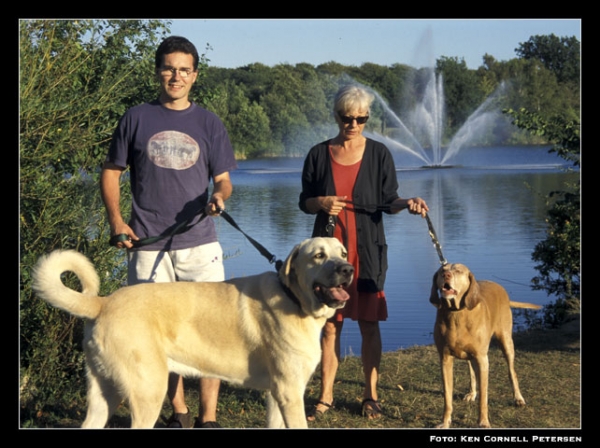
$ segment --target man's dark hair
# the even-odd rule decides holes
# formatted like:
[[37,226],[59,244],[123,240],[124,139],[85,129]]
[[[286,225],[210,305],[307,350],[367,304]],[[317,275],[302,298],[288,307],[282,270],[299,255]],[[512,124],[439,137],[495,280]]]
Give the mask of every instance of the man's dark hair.
[[162,67],[164,55],[179,52],[192,55],[194,63],[193,70],[197,70],[199,62],[199,57],[195,46],[186,38],[179,36],[170,36],[163,41],[156,50],[155,59],[155,67],[158,68]]

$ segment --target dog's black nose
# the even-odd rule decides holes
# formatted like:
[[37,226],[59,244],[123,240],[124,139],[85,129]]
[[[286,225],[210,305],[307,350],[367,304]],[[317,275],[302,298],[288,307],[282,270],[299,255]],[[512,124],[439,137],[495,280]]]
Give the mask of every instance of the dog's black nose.
[[354,274],[354,268],[351,264],[347,264],[345,265],[341,265],[336,268],[336,272],[339,274],[345,275],[349,276]]

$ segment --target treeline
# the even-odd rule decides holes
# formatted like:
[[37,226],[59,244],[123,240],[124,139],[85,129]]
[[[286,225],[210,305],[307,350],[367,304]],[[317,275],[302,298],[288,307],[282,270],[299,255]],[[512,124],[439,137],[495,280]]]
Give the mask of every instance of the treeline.
[[[302,156],[310,146],[332,135],[334,124],[331,109],[333,96],[342,83],[357,82],[374,90],[397,116],[405,123],[410,120],[409,113],[422,101],[433,72],[442,79],[445,108],[443,141],[448,141],[485,100],[493,96],[494,106],[497,110],[523,108],[540,114],[547,119],[558,118],[570,120],[579,117],[580,95],[580,42],[574,37],[549,36],[533,36],[515,49],[516,57],[508,61],[498,61],[491,55],[483,54],[481,66],[477,70],[468,69],[463,59],[441,57],[433,68],[415,68],[400,63],[388,66],[366,63],[359,66],[347,66],[332,62],[314,66],[308,63],[276,65],[272,67],[257,63],[233,69],[220,68],[207,65],[196,95],[197,100],[216,113],[224,120],[239,159],[268,156]],[[541,143],[530,135],[520,133],[514,128],[490,129],[486,138],[488,144]],[[381,105],[376,102],[366,129],[385,135],[393,134],[395,129]]]

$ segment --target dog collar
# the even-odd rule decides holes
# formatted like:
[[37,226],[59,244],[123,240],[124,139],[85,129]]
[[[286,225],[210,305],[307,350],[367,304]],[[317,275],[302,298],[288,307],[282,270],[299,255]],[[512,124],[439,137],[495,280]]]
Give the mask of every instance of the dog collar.
[[280,284],[286,295],[301,309],[301,304],[299,300],[289,287],[288,287],[280,281]]

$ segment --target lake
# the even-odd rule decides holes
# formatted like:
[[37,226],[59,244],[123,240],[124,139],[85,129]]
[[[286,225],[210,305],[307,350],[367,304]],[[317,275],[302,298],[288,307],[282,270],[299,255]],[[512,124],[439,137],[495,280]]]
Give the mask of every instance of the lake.
[[[394,153],[401,197],[421,196],[430,206],[429,215],[447,261],[465,263],[473,272],[476,278],[496,281],[504,286],[513,300],[530,302],[543,305],[555,300],[544,292],[531,290],[531,279],[537,275],[531,255],[536,245],[545,238],[546,196],[551,190],[565,190],[564,183],[579,178],[579,172],[566,172],[570,165],[544,147],[496,147],[492,148],[463,148],[450,162],[452,167],[440,169],[423,168],[421,162],[403,153]],[[392,351],[417,345],[433,344],[432,333],[436,310],[428,301],[433,273],[440,267],[440,260],[428,232],[427,220],[404,212],[384,218],[389,249],[389,267],[385,289],[388,302],[388,320],[380,323],[384,351]],[[234,193],[227,203],[227,211],[243,231],[261,244],[279,259],[285,259],[295,244],[311,236],[314,217],[300,211],[297,204],[301,186],[302,158],[239,161],[239,168],[231,173]],[[226,278],[257,274],[274,268],[242,234],[223,219],[216,218],[219,237],[225,253]],[[341,341],[343,355],[359,355],[361,341],[357,323],[346,319]]]

